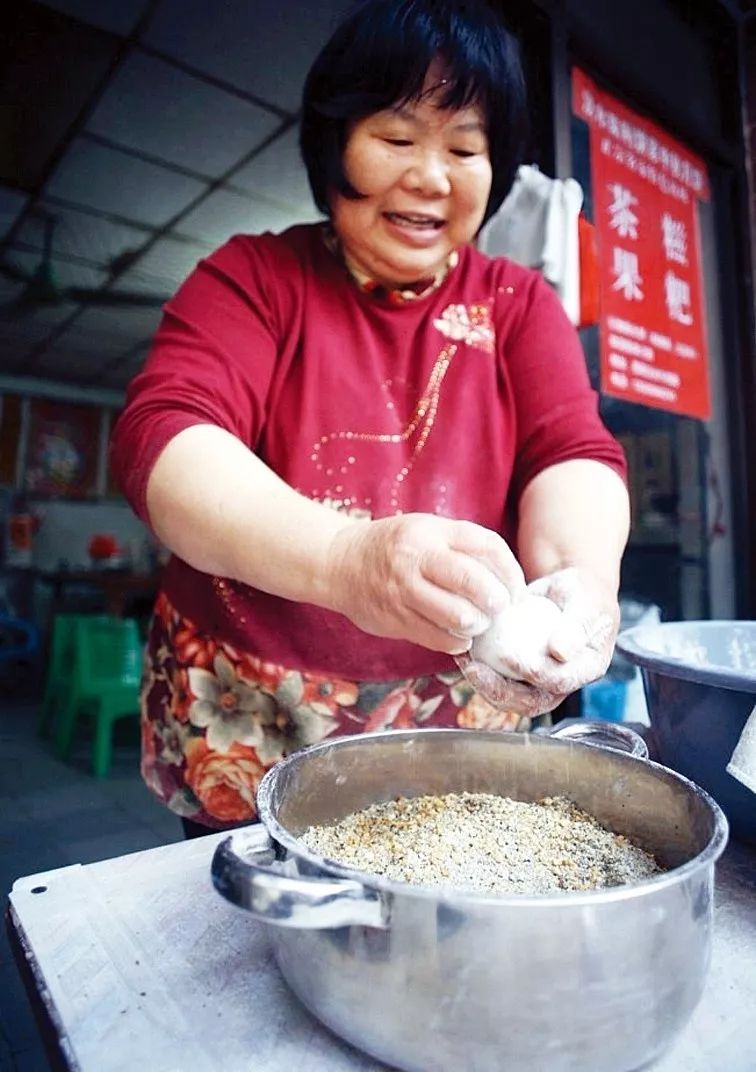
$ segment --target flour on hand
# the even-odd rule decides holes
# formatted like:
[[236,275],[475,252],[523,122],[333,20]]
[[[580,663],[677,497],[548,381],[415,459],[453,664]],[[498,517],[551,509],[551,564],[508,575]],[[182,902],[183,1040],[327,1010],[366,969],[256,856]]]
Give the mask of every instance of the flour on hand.
[[549,598],[526,591],[523,595],[507,608],[497,614],[488,630],[473,640],[470,654],[474,660],[484,663],[505,677],[517,679],[538,671],[549,660],[548,641],[563,614],[560,608]]

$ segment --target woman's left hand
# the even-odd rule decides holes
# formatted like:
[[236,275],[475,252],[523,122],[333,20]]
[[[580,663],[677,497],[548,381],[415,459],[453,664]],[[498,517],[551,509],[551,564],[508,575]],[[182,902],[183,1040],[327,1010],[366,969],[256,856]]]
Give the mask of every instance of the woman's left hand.
[[604,674],[610,662],[619,625],[619,607],[614,588],[583,567],[569,567],[540,578],[528,585],[529,592],[550,598],[562,611],[562,617],[549,635],[543,656],[539,662],[524,667],[521,679],[517,681],[502,677],[490,668],[467,657],[459,661],[466,678],[493,705],[533,717],[553,709],[571,693]]
[[567,695],[604,674],[610,663],[619,626],[620,612],[615,589],[585,568],[569,567],[540,578],[527,586],[531,592],[551,599],[562,610],[562,616],[548,639],[548,656],[531,677],[532,682],[544,688]]

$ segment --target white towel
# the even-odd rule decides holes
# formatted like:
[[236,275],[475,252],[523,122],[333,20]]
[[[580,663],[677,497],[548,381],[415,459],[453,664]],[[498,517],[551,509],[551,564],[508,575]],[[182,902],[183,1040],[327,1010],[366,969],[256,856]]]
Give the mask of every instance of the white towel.
[[481,251],[492,256],[506,256],[522,265],[538,269],[555,289],[571,322],[577,326],[580,318],[580,284],[578,218],[583,202],[583,191],[575,179],[552,179],[545,175],[534,165],[522,165],[518,170],[513,188],[497,212],[481,231],[478,242]]
[[727,772],[737,779],[754,793],[756,793],[756,708],[755,706],[748,719],[742,732],[737,745],[727,766]]

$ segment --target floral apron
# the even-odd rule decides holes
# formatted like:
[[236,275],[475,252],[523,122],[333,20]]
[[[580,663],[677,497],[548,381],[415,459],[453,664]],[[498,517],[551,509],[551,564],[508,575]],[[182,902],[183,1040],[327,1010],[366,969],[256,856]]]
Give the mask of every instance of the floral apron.
[[273,664],[212,638],[179,613],[161,592],[150,626],[141,696],[142,728],[142,774],[148,787],[176,814],[216,829],[256,819],[255,794],[263,774],[286,755],[330,737],[367,732],[433,726],[504,730],[529,730],[531,721],[514,713],[495,710],[455,672],[389,682],[356,682],[310,673]]

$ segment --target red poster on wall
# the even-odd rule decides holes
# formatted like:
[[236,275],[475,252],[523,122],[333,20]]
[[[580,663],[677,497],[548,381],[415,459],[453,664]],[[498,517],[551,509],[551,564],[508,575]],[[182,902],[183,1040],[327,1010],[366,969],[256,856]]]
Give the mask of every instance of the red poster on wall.
[[708,363],[701,277],[697,201],[709,197],[708,177],[704,162],[652,122],[640,116],[597,86],[585,73],[575,67],[572,74],[573,112],[589,124],[594,220],[598,236],[601,285],[600,341],[601,387],[605,393],[621,399],[703,419],[710,417]]
[[92,496],[96,493],[100,424],[100,410],[94,407],[33,398],[31,406],[24,488],[32,494],[68,498],[82,498]]

